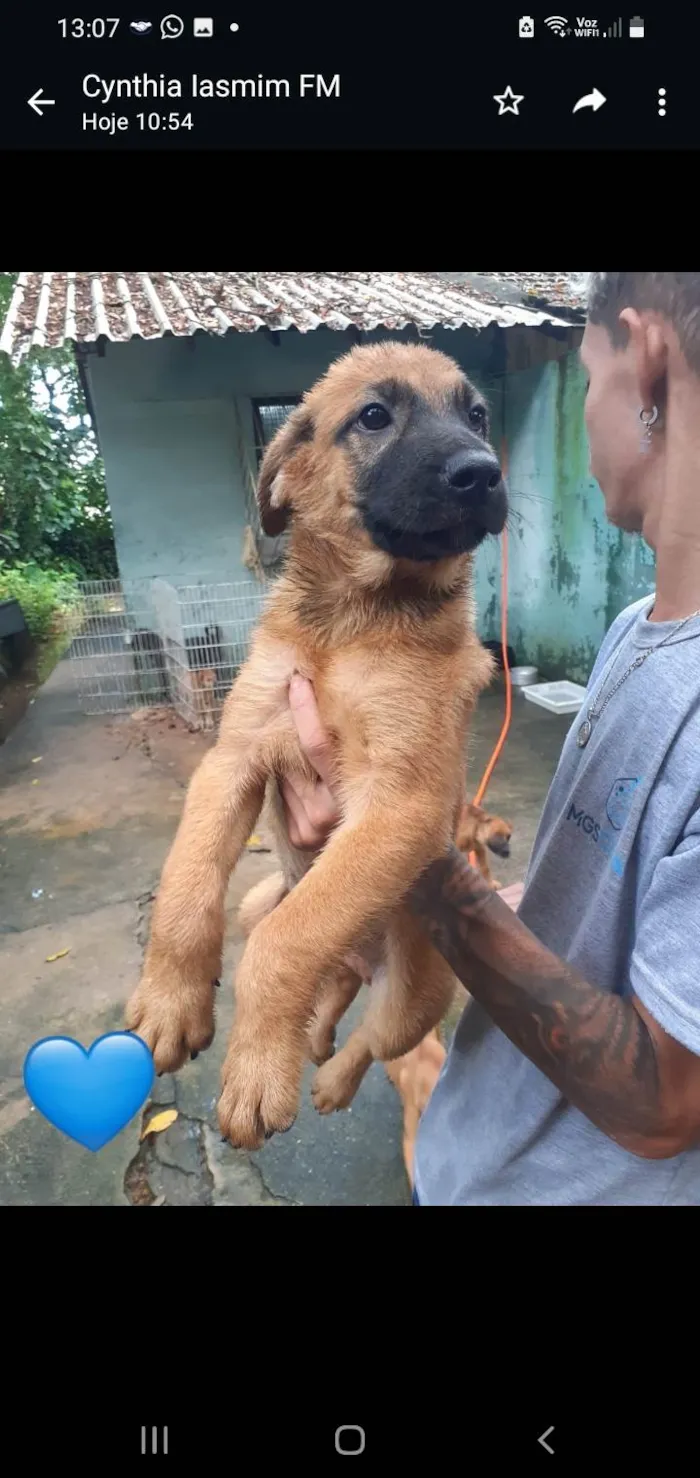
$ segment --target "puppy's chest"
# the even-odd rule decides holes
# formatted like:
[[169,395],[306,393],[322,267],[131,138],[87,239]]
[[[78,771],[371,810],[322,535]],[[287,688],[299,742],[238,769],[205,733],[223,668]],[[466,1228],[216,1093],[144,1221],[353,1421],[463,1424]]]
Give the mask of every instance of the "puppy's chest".
[[312,682],[321,721],[339,763],[341,780],[360,780],[367,771],[379,768],[387,774],[407,758],[422,759],[438,742],[451,751],[455,740],[458,748],[466,730],[468,688],[462,683],[458,666],[415,660],[415,654],[398,651],[385,653],[375,645],[369,652],[352,650],[329,654],[300,649],[277,650],[274,666],[271,662],[265,675],[269,680],[266,720],[258,731],[270,769],[279,777],[286,773],[308,773],[309,767],[300,745],[297,725],[289,706],[289,684],[295,672]]
[[373,674],[369,668],[364,671],[355,663],[350,669],[338,654],[329,661],[327,655],[289,649],[278,652],[275,664],[269,663],[265,675],[267,691],[266,700],[260,705],[262,722],[258,730],[259,740],[273,751],[282,743],[285,762],[274,769],[303,771],[307,768],[300,748],[297,725],[289,703],[289,685],[295,673],[311,681],[323,728],[339,756],[359,765],[367,757],[366,724],[362,713],[370,699]]

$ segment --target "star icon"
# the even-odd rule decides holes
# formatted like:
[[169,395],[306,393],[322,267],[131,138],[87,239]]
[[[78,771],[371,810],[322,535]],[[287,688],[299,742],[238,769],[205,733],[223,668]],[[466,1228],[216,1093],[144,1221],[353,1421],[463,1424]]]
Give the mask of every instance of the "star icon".
[[499,117],[509,112],[519,117],[519,109],[518,105],[524,100],[524,96],[514,94],[512,87],[508,86],[502,95],[494,95],[494,99],[499,105]]

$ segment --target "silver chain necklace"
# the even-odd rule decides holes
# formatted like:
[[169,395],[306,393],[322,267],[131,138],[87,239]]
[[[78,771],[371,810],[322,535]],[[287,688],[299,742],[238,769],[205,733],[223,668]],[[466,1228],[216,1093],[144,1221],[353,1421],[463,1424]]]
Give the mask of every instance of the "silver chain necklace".
[[675,625],[665,638],[660,642],[643,650],[627,668],[613,688],[609,692],[599,706],[602,689],[593,705],[588,708],[586,717],[579,728],[577,736],[577,743],[579,748],[583,748],[588,744],[592,731],[594,722],[598,720],[613,697],[632,672],[641,666],[649,656],[669,643],[674,636],[683,629],[686,624],[700,615],[700,608]]

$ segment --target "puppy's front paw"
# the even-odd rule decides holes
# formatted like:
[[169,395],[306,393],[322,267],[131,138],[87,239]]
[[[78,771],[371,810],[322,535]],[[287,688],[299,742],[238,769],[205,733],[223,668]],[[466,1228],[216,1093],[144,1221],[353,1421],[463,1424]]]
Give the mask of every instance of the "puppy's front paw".
[[158,1073],[175,1072],[187,1061],[209,1047],[215,1035],[214,1008],[215,980],[190,978],[174,967],[155,974],[146,972],[127,1005],[125,1016],[127,1029],[139,1035],[150,1049]]
[[277,1038],[254,1045],[234,1030],[222,1073],[222,1091],[218,1107],[218,1117],[222,1134],[235,1147],[251,1151],[257,1149],[275,1133],[283,1133],[290,1129],[297,1115],[304,1060],[304,1044]]

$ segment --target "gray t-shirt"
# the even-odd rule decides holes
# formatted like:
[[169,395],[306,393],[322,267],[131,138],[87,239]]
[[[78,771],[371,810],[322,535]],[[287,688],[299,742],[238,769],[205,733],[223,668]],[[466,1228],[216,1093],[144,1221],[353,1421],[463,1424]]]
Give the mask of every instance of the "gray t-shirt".
[[[575,743],[583,712],[573,722],[547,799],[531,858],[519,915],[541,942],[601,990],[626,996],[634,993],[666,1032],[700,1056],[700,618],[693,618],[666,646],[631,673],[601,714],[585,749]],[[564,1098],[544,1074],[517,1049],[475,1000],[467,1007],[418,1132],[415,1190],[421,1204],[700,1205],[700,1147],[668,1160],[644,1160],[619,1147]],[[612,687],[643,648],[660,643],[678,623],[649,623],[652,600],[647,598],[623,611],[607,634],[590,679],[587,703]]]

